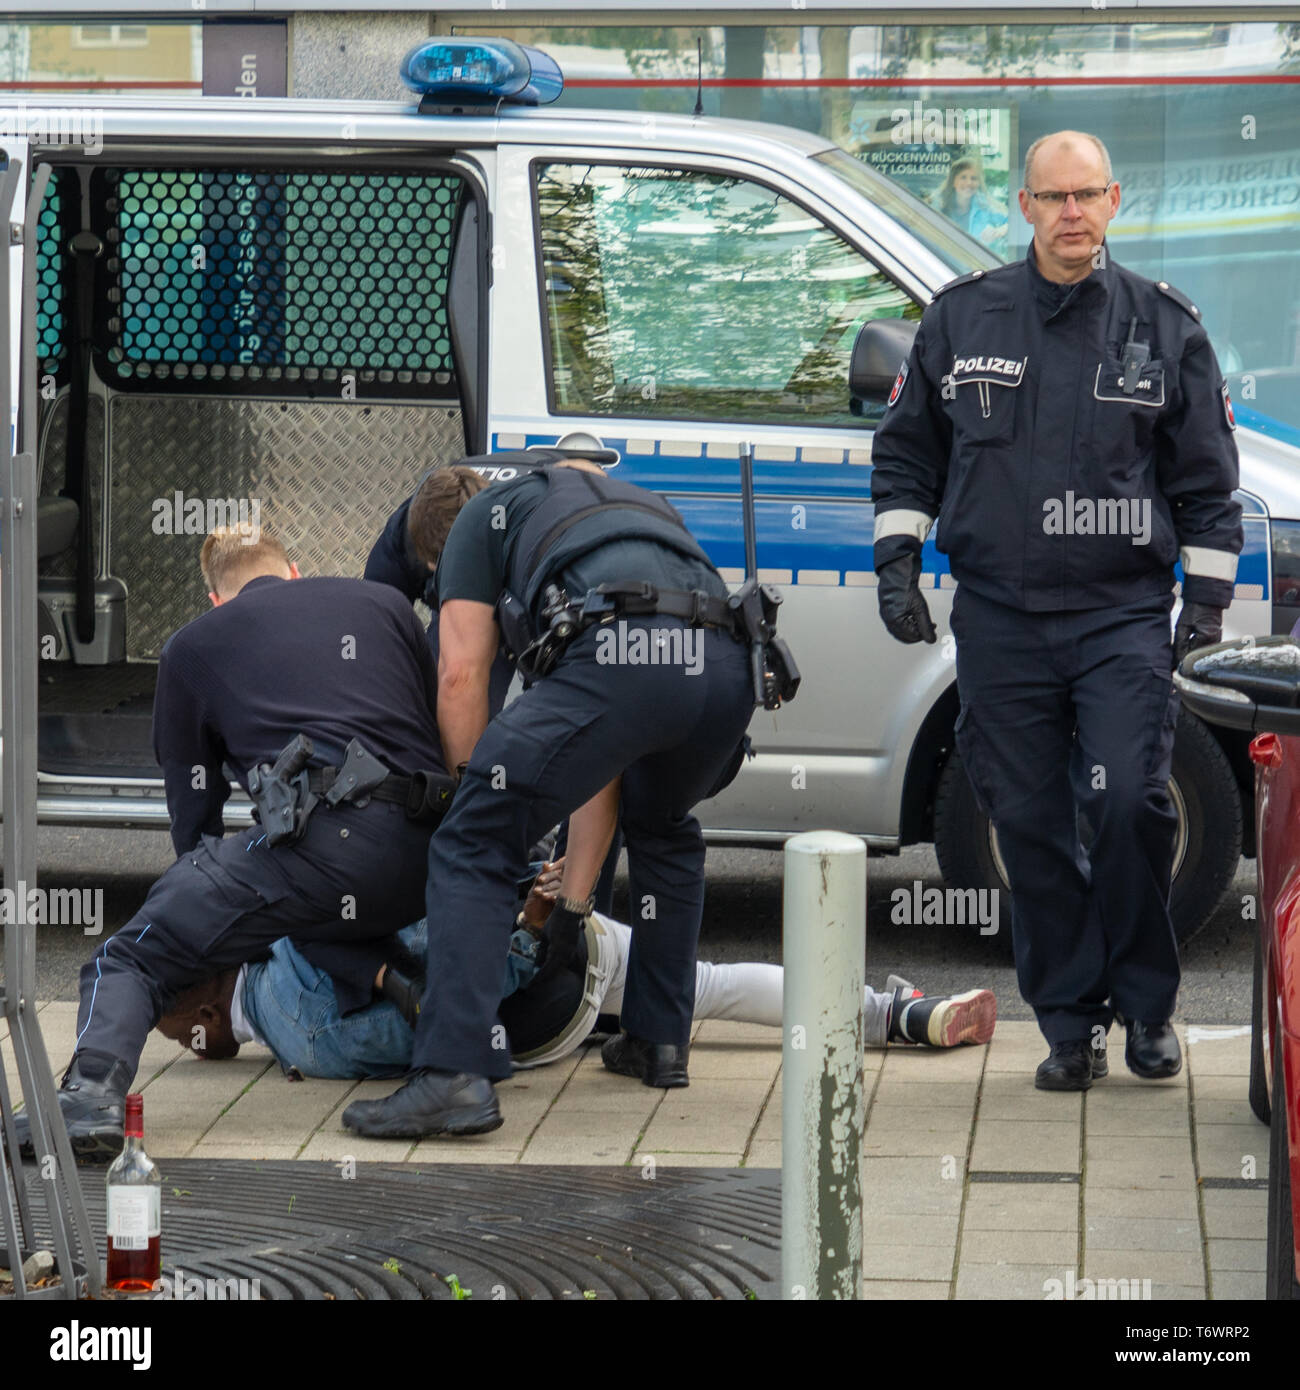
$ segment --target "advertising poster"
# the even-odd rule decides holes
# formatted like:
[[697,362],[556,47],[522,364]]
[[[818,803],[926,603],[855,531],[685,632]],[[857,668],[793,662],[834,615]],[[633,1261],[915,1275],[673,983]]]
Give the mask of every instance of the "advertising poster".
[[1013,108],[1006,106],[939,106],[930,101],[855,101],[850,118],[850,151],[921,199],[1001,256],[1009,255],[1009,198],[1020,182],[1012,169],[1017,158]]

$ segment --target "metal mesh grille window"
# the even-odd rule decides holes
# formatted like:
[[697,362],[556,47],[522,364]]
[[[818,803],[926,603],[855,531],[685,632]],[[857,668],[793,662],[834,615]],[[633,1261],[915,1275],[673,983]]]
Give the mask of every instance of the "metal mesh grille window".
[[41,373],[56,372],[64,357],[62,341],[64,320],[60,252],[59,248],[61,195],[56,183],[52,180],[47,187],[37,225],[36,244],[37,355]]
[[453,363],[447,312],[448,267],[462,183],[455,175],[232,170],[111,169],[95,176],[93,203],[107,246],[97,293],[108,302],[96,321],[98,370],[116,388],[299,395],[434,396],[453,393]]

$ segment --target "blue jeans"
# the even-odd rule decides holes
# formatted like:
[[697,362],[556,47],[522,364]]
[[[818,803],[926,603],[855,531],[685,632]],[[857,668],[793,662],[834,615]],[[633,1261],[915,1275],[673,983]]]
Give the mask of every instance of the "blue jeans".
[[[269,960],[248,965],[242,1004],[249,1021],[286,1071],[293,1069],[305,1076],[346,1079],[401,1076],[410,1070],[414,1033],[395,1004],[386,999],[341,1017],[330,975],[308,963],[287,937],[273,943]],[[537,971],[536,956],[539,943],[528,931],[520,930],[512,934],[503,983],[502,998],[528,985]],[[427,924],[423,918],[398,933],[404,945],[419,958],[426,952]]]

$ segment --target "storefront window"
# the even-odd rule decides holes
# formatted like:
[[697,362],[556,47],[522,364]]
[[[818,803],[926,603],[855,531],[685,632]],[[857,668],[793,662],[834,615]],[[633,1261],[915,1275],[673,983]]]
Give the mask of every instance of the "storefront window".
[[21,93],[116,93],[199,94],[202,90],[202,26],[198,23],[165,23],[125,22],[76,24],[12,22],[0,25],[0,99],[20,99]]
[[1090,131],[1106,142],[1121,191],[1121,208],[1108,236],[1116,260],[1143,275],[1172,282],[1197,302],[1244,420],[1252,409],[1300,431],[1300,24],[1183,19],[1169,22],[1054,25],[597,27],[503,30],[556,56],[567,78],[562,104],[690,113],[696,101],[696,39],[702,38],[703,106],[706,114],[770,121],[821,133],[855,158],[880,170],[1004,260],[1024,255],[1030,232],[1017,204],[1025,149],[1040,136],[1065,127]]

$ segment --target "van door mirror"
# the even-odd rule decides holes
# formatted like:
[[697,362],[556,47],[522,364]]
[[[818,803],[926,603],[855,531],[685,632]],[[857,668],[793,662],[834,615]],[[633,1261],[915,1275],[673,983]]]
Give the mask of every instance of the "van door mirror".
[[883,318],[865,321],[858,332],[851,353],[849,371],[849,389],[853,414],[864,414],[863,406],[884,405],[888,400],[901,366],[909,355],[919,324],[913,321],[899,318]]
[[1245,730],[1300,735],[1300,646],[1288,636],[1237,639],[1189,652],[1174,675],[1175,684],[1187,709],[1207,721]]

